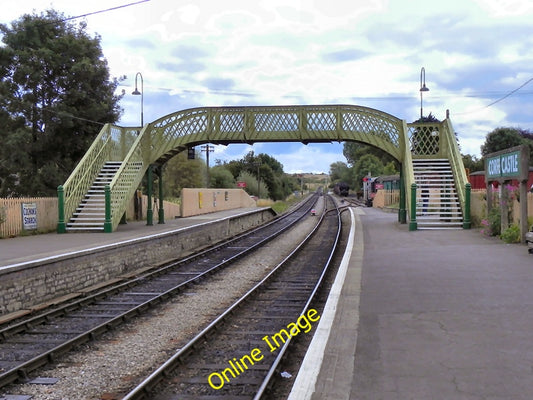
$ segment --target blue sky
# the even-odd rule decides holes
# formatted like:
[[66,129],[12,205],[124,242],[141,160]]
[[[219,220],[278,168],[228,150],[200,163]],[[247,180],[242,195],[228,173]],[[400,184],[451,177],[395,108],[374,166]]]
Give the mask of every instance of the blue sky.
[[[420,73],[423,66],[429,92],[424,93],[424,115],[431,113],[442,120],[448,108],[463,152],[478,155],[486,134],[499,126],[510,126],[533,130],[533,81],[504,99],[491,105],[533,78],[533,3],[529,0],[449,0],[445,2],[410,0],[225,0],[150,0],[141,3],[85,17],[89,34],[98,33],[113,77],[127,76],[120,89],[127,94],[121,102],[124,112],[119,124],[125,126],[138,125],[140,120],[140,98],[132,95],[136,72],[142,72],[144,86],[144,123],[178,110],[201,106],[318,104],[355,104],[378,109],[411,122],[420,116]],[[230,160],[241,157],[251,150],[268,153],[282,163],[286,172],[328,172],[330,163],[344,160],[341,144],[258,144],[217,146],[210,159]],[[8,0],[0,17],[0,23],[9,23],[25,13],[40,12],[51,7],[71,17],[134,3],[140,0],[93,0],[89,2],[66,0]]]

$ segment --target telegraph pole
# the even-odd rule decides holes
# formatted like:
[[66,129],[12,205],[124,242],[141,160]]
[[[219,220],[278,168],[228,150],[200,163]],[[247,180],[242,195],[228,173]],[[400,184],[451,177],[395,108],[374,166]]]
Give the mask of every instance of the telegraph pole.
[[202,152],[206,152],[206,162],[207,168],[206,167],[207,182],[207,186],[205,187],[209,188],[210,186],[210,179],[209,160],[209,154],[210,152],[214,152],[214,146],[210,145],[211,144],[207,144],[200,147]]

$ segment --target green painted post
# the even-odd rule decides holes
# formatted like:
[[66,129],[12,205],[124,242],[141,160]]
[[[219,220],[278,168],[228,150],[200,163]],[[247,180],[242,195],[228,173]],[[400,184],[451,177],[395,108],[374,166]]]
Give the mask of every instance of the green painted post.
[[411,184],[411,197],[410,212],[410,216],[409,231],[412,231],[417,230],[416,211],[416,193],[417,187],[416,183],[412,183],[414,184]]
[[64,189],[62,185],[59,185],[57,189],[58,193],[58,218],[57,233],[66,233],[65,215],[64,210]]
[[465,188],[465,207],[464,214],[463,229],[470,229],[471,227],[471,185],[470,183],[466,183]]
[[148,226],[152,226],[153,224],[153,209],[152,202],[153,180],[153,175],[152,166],[151,164],[148,168],[147,173],[147,203],[148,201],[147,210],[147,221],[146,225]]
[[159,201],[158,220],[158,224],[165,224],[164,217],[164,207],[163,196],[164,192],[163,187],[163,169],[162,165],[159,169]]
[[399,206],[398,217],[399,223],[404,224],[405,224],[407,220],[406,213],[407,213],[406,208],[406,201],[405,184],[403,175],[402,168],[400,168],[400,183],[399,181],[400,187],[400,193]]
[[104,232],[107,233],[111,233],[113,229],[112,230],[111,209],[111,193],[110,186],[106,184],[105,189],[105,213]]

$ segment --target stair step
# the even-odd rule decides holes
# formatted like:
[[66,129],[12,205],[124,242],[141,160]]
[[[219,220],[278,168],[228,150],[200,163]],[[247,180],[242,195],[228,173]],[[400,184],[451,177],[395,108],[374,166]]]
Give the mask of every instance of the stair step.
[[89,222],[85,222],[78,224],[70,223],[70,221],[67,225],[67,227],[77,227],[86,226],[90,227],[101,226],[103,227],[104,222],[93,222],[95,223]]

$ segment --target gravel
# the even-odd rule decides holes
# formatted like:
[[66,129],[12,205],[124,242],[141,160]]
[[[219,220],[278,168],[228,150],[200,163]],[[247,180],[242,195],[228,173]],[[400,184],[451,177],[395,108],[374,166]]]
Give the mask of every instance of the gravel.
[[[316,222],[317,218],[307,218],[294,228],[275,239],[255,253],[244,258],[212,279],[185,291],[170,302],[154,309],[147,315],[118,328],[113,332],[107,333],[95,341],[87,344],[59,358],[54,365],[31,375],[34,376],[60,378],[55,385],[20,384],[8,386],[1,391],[0,398],[8,394],[31,395],[33,400],[84,400],[119,399],[172,355],[234,300],[246,292],[268,272],[274,267],[309,233]],[[322,207],[322,197],[316,207],[318,212]]]

